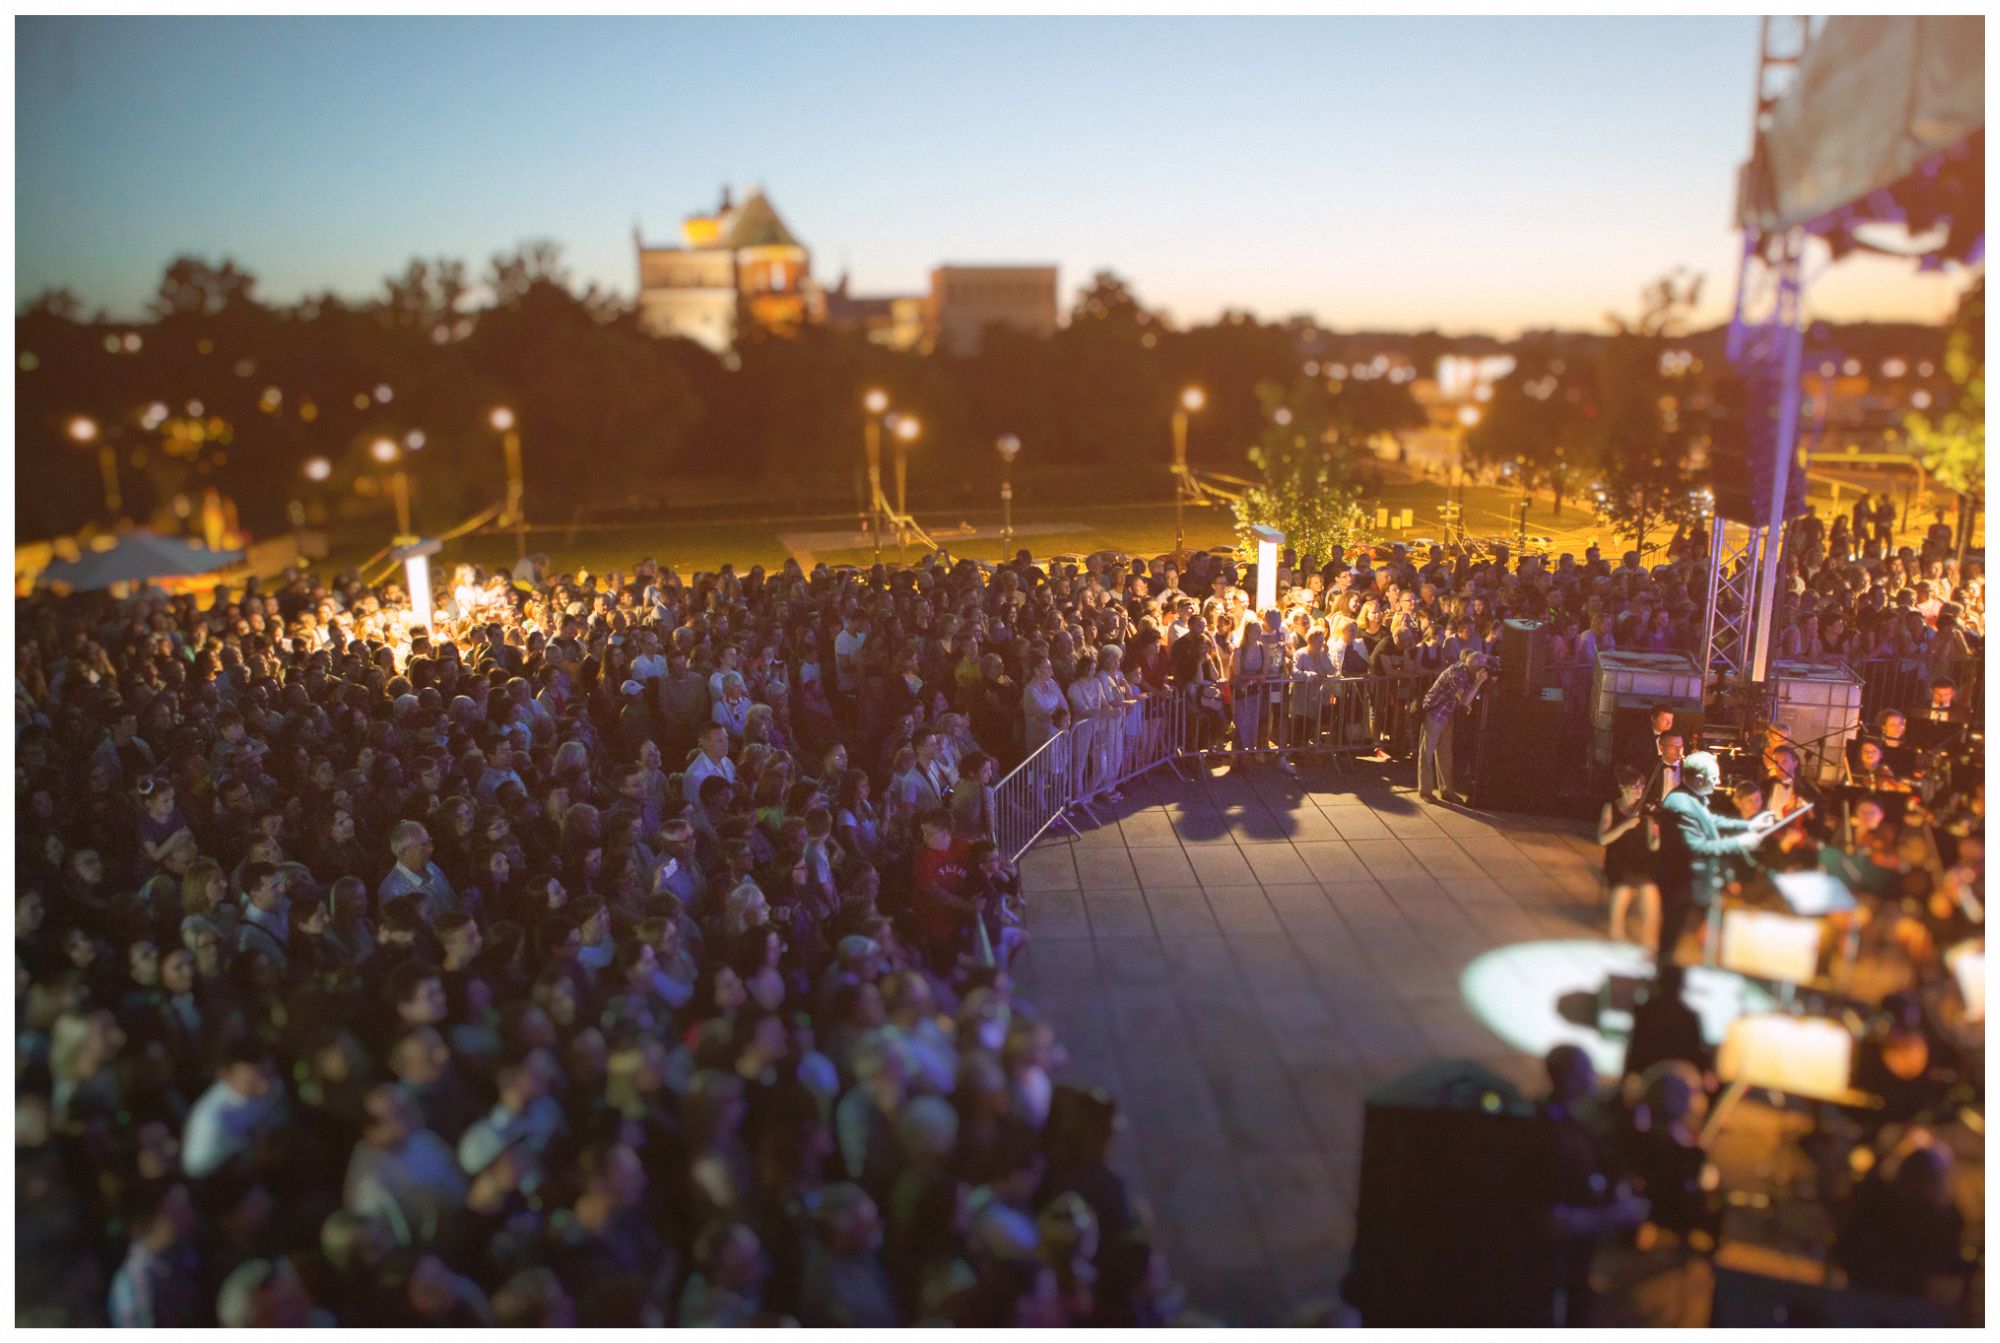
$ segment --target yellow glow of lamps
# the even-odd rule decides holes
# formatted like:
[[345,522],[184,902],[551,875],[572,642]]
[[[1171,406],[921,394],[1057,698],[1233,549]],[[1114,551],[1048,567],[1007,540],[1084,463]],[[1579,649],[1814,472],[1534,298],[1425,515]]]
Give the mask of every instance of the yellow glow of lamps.
[[920,433],[920,425],[917,419],[913,416],[905,414],[898,418],[893,429],[898,439],[906,443],[913,442],[917,439]]
[[332,470],[331,462],[323,456],[316,456],[305,461],[303,472],[308,479],[317,482],[323,482],[330,478]]
[[996,448],[1004,463],[1013,463],[1021,449],[1021,443],[1018,437],[1011,434],[999,436],[996,442]]
[[513,428],[515,423],[515,414],[508,406],[496,406],[489,414],[489,422],[494,430],[503,433]]
[[1481,418],[1481,413],[1478,407],[1469,405],[1459,409],[1458,418],[1461,424],[1469,428],[1477,425]]
[[871,389],[864,395],[864,406],[871,414],[880,415],[887,409],[889,402],[886,392],[880,389]]
[[1202,388],[1190,386],[1182,391],[1180,399],[1182,407],[1189,412],[1199,412],[1205,405],[1206,397]]
[[384,437],[373,441],[370,446],[371,456],[377,461],[385,464],[393,462],[401,455],[399,445],[392,439]]
[[86,416],[77,416],[70,419],[66,426],[66,432],[73,441],[80,443],[90,443],[98,437],[99,427],[96,421]]

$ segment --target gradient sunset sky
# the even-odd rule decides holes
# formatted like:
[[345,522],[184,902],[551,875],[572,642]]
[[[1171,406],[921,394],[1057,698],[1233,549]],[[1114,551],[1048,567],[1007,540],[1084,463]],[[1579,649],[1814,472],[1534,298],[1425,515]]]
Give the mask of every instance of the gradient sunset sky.
[[[323,289],[360,299],[417,255],[485,259],[528,238],[556,239],[578,277],[629,295],[636,281],[631,229],[674,242],[682,215],[713,206],[721,185],[762,183],[829,283],[847,269],[859,293],[916,292],[937,262],[1058,262],[1065,304],[1095,269],[1115,268],[1147,302],[1193,322],[1234,306],[1270,319],[1305,312],[1338,329],[1594,327],[1664,270],[1683,265],[1708,275],[1705,318],[1726,318],[1738,248],[1729,225],[1736,168],[1747,152],[1758,21],[1730,17],[1691,19],[66,19],[17,19],[17,300],[62,285],[120,317],[140,316],[166,262],[182,251],[234,259],[260,276],[262,298],[284,303]],[[1892,261],[1838,266],[1814,292],[1817,315],[1942,320],[1958,284]]]

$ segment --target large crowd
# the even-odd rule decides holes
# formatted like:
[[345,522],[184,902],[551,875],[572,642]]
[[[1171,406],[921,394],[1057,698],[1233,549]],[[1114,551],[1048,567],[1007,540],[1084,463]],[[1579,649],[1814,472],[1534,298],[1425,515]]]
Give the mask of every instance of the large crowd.
[[[1264,684],[1279,676],[1420,677],[1496,649],[1507,617],[1550,620],[1563,661],[1618,648],[1694,651],[1705,590],[1705,539],[1691,534],[1659,565],[1374,550],[1287,561],[1279,609],[1259,614],[1229,560],[972,563],[680,575],[646,560],[627,573],[554,573],[543,555],[497,573],[462,567],[438,588],[433,623],[413,628],[399,586],[298,573],[213,594],[35,595],[17,601],[17,1317],[24,1322],[122,1325],[1164,1324],[1186,1305],[1112,1159],[1121,1122],[1115,1097],[1064,1083],[1062,1049],[1007,973],[1028,936],[1018,876],[994,834],[994,781],[1065,728],[1123,724],[1144,695],[1177,690],[1213,745],[1262,746],[1275,716]],[[1806,541],[1787,615],[1826,651],[1865,637],[1914,657],[1952,653],[1983,629],[1980,578],[1931,553],[1883,556],[1836,530]],[[1365,715],[1366,746],[1389,758],[1415,749],[1409,714]],[[1090,774],[1086,793],[1116,790],[1116,764]]]

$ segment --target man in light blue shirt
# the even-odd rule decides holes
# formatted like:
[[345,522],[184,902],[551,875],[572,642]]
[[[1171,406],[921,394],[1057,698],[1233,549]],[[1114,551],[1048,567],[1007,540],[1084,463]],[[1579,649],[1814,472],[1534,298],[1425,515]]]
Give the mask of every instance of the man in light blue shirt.
[[405,820],[396,826],[391,834],[391,848],[398,861],[377,889],[379,907],[400,896],[414,894],[420,895],[426,920],[431,922],[457,907],[456,896],[441,869],[431,860],[434,844],[425,826],[418,822]]

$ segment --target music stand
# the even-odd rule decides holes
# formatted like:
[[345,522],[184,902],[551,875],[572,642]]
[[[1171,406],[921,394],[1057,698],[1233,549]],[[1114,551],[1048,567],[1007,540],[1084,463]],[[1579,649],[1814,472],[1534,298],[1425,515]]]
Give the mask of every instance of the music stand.
[[[1859,904],[1850,886],[1835,875],[1819,870],[1769,873],[1770,881],[1789,910],[1796,916],[1814,919],[1852,912]],[[1859,948],[1859,927],[1851,926],[1841,941],[1841,959],[1847,981],[1851,983]]]
[[1766,1013],[1746,1015],[1731,1023],[1716,1057],[1717,1074],[1729,1084],[1703,1132],[1702,1145],[1706,1148],[1751,1087],[1848,1107],[1872,1105],[1873,1098],[1852,1088],[1854,1038],[1843,1023],[1827,1019]]
[[1780,1001],[1789,1002],[1796,987],[1810,984],[1816,976],[1822,933],[1818,919],[1762,910],[1731,908],[1722,913],[1719,960],[1720,967],[1748,977],[1776,982],[1781,986]]

